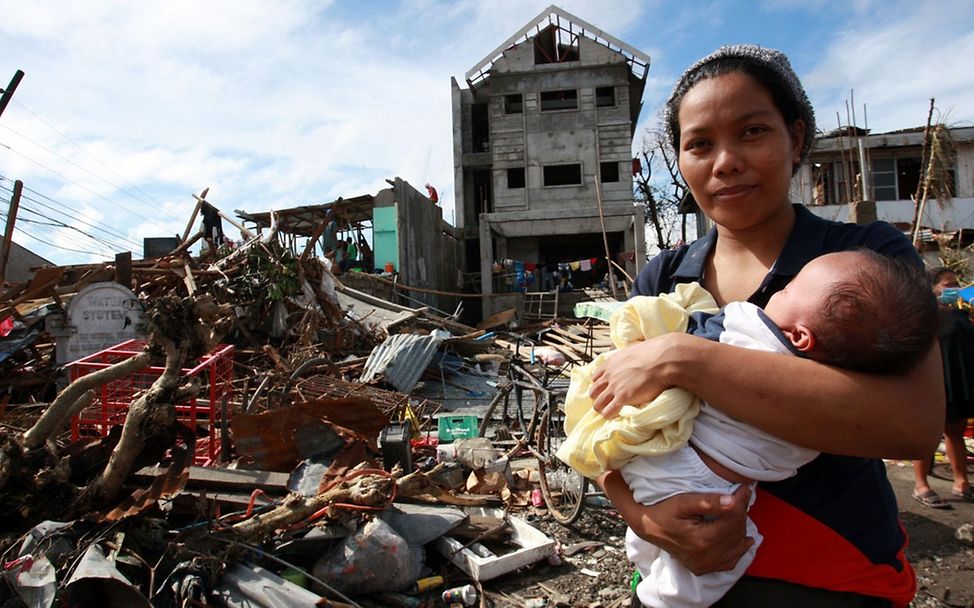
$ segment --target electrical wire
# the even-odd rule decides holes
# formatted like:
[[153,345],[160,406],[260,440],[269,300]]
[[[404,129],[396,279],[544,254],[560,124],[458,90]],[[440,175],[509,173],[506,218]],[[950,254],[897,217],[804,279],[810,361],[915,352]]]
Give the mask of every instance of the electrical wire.
[[[146,199],[159,207],[160,212],[176,221],[180,221],[180,218],[175,217],[167,213],[161,209],[161,203],[139,188],[104,162],[59,129],[15,98],[13,102],[22,108],[80,150],[124,182],[145,198],[141,199],[124,189],[114,185],[99,177],[99,178],[136,199],[145,201]],[[43,148],[45,147],[18,133],[22,137]]]
[[103,257],[111,260],[111,256],[107,256],[103,253],[86,250],[81,250],[70,248],[55,244],[40,238],[29,232],[17,227],[15,230],[38,242],[49,246],[59,250]]
[[7,144],[0,142],[0,146],[4,147],[13,153],[38,166],[100,199],[112,205],[142,221],[146,221],[151,224],[162,230],[168,231],[168,229],[154,222],[149,218],[139,215],[104,196],[82,185],[52,168],[16,150]]
[[[119,239],[125,244],[121,246],[116,242],[111,243],[112,248],[123,250],[134,248],[139,249],[142,245],[128,236],[113,229],[101,227],[71,213],[56,209],[28,195],[21,193],[21,200],[30,202],[50,210],[56,214],[62,215],[73,221],[105,234],[112,238]],[[67,206],[53,199],[27,187],[23,188],[68,210]],[[23,204],[21,207],[35,214],[55,222],[59,221]],[[103,239],[87,233],[73,226],[69,226],[63,222],[59,222],[62,227],[70,227],[94,239],[106,243]],[[10,179],[0,175],[0,190],[12,193],[12,189],[5,187],[2,182]]]
[[15,226],[15,230],[21,230],[26,223],[32,227],[29,236],[36,239],[46,238],[45,244],[73,251],[88,253],[97,253],[91,250],[92,246],[101,251],[96,254],[110,258],[114,256],[114,249],[106,246],[102,243],[84,239],[78,235],[60,228],[40,224],[36,224],[29,220],[24,220],[23,224],[18,221],[19,226]]
[[160,203],[150,198],[140,198],[119,185],[108,180],[66,157],[54,150],[38,142],[8,126],[0,124],[0,126],[6,129],[15,135],[40,148],[104,183],[109,186],[132,197],[140,202],[149,204],[160,205]]

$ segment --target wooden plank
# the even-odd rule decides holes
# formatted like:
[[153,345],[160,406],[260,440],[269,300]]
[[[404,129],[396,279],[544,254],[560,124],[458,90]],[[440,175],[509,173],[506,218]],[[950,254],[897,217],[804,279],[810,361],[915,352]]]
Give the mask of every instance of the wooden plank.
[[[267,491],[286,493],[289,474],[269,471],[190,466],[188,485],[242,489],[248,491],[258,488]],[[165,473],[166,468],[158,466],[151,466],[138,470],[135,475],[141,477],[154,477]]]

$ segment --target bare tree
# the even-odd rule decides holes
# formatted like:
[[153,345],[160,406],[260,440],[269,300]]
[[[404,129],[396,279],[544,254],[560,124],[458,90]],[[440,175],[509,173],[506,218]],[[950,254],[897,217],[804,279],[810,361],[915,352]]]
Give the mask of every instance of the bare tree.
[[677,222],[681,223],[680,239],[687,241],[685,214],[681,219],[680,204],[688,190],[678,170],[676,157],[661,130],[648,130],[643,133],[640,152],[637,157],[638,167],[634,174],[634,198],[645,207],[646,222],[651,225],[659,248],[664,249],[674,246],[673,237]]

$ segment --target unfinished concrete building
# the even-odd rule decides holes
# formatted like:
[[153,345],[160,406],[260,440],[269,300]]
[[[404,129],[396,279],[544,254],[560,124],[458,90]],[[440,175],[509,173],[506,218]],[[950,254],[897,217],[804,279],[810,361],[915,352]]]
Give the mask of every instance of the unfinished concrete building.
[[[632,140],[641,107],[641,100],[649,68],[649,57],[556,6],[550,6],[466,73],[467,89],[452,80],[456,221],[465,238],[467,273],[478,273],[483,294],[500,294],[510,286],[494,279],[495,260],[516,259],[530,266],[556,262],[569,263],[606,259],[621,260],[631,276],[637,271],[636,261],[645,259],[643,208],[634,205],[632,182]],[[486,297],[484,314],[508,303]],[[601,277],[593,272],[576,280],[576,288]]]

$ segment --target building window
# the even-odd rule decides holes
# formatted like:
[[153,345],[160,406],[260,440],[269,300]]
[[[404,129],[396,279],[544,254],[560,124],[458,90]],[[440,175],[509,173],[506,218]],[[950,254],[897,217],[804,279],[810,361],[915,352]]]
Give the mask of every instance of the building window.
[[920,182],[921,169],[921,162],[919,157],[912,157],[908,158],[900,158],[896,159],[896,182],[899,194],[899,199],[904,200],[908,199],[915,193]]
[[581,164],[567,164],[565,165],[551,165],[543,167],[544,187],[556,186],[582,185],[581,170]]
[[619,162],[602,162],[600,165],[600,174],[602,183],[619,182]]
[[560,90],[556,91],[549,91],[540,93],[541,105],[541,111],[549,111],[577,109],[577,90]]
[[872,171],[873,196],[875,201],[897,200],[897,189],[896,160],[892,158],[873,159],[871,163]]
[[507,169],[507,189],[520,189],[525,187],[525,170],[522,166],[518,168],[511,168]]
[[472,105],[471,109],[472,143],[472,152],[477,153],[485,152],[489,151],[490,136],[489,133],[489,119],[488,104],[484,103],[477,103]]
[[615,98],[615,87],[598,87],[596,90],[596,107],[612,107],[616,105]]
[[506,114],[519,114],[523,112],[523,96],[520,94],[511,94],[504,97],[504,106]]

